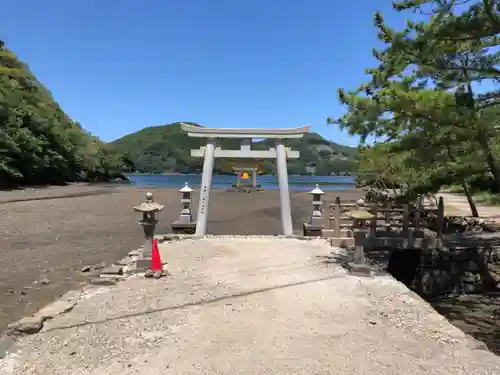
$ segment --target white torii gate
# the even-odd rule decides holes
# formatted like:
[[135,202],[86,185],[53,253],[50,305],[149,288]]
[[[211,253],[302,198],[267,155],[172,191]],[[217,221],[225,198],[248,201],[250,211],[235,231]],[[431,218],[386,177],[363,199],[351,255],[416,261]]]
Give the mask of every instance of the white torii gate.
[[[302,138],[310,129],[310,125],[296,128],[280,129],[260,129],[254,128],[250,129],[240,128],[207,128],[181,123],[182,130],[186,131],[189,137],[206,138],[206,145],[198,149],[191,150],[191,157],[204,158],[200,195],[197,218],[195,236],[201,237],[206,234],[208,215],[208,206],[215,158],[272,159],[276,159],[278,179],[280,194],[282,229],[285,236],[293,235],[290,201],[288,183],[287,159],[298,159],[300,155],[299,151],[290,150],[284,146],[283,140]],[[216,140],[223,138],[237,138],[242,139],[240,150],[224,150],[216,146]],[[275,147],[268,150],[251,150],[252,139],[275,139]]]

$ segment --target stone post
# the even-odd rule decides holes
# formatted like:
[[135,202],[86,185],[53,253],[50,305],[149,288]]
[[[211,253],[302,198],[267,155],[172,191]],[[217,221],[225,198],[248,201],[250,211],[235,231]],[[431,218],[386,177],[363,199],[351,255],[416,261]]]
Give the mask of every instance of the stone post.
[[139,223],[143,229],[145,240],[141,255],[137,261],[136,266],[136,270],[146,270],[150,268],[152,255],[152,242],[154,237],[155,227],[159,220],[156,220],[155,213],[163,210],[165,205],[161,205],[154,201],[153,194],[150,192],[146,192],[146,200],[137,206],[133,207],[134,211],[143,213],[143,218]]
[[322,203],[321,198],[325,193],[319,188],[318,184],[314,189],[309,192],[313,199],[312,202],[313,210],[310,217],[309,221],[306,223],[304,223],[304,236],[322,236],[322,232],[324,225],[322,211]]
[[281,140],[276,140],[276,159],[277,171],[280,195],[281,213],[282,227],[283,235],[288,236],[293,236],[293,231],[289,191],[288,179],[286,150],[284,145]]
[[189,187],[186,181],[184,187],[179,190],[181,194],[181,201],[182,207],[179,218],[177,221],[172,222],[172,232],[176,234],[194,234],[196,225],[192,218],[191,205],[193,189]]

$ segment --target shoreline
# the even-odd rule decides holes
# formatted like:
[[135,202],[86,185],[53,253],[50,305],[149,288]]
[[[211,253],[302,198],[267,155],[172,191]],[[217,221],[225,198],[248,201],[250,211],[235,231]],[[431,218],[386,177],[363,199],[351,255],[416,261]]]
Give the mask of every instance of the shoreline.
[[[85,183],[73,183],[61,186],[57,185],[30,187],[23,187],[16,189],[0,190],[0,205],[9,203],[24,202],[42,200],[72,198],[108,194],[119,192],[123,189],[127,190],[132,189],[143,191],[148,190],[168,190],[177,191],[183,186],[175,187],[171,186],[139,185],[131,182],[125,183],[107,182]],[[350,192],[355,192],[362,191],[361,188],[349,187],[350,188],[332,189],[328,189],[324,192],[331,194],[335,193],[344,194]],[[222,188],[214,185],[210,191],[225,191],[231,187],[229,186]],[[297,189],[292,187],[288,190],[292,193],[306,193],[309,191]],[[344,186],[345,184],[336,183],[330,184],[327,183],[319,185],[332,186]],[[261,192],[270,191],[278,191],[278,187],[271,189],[265,189]],[[193,186],[195,193],[199,186]],[[304,185],[307,183],[300,183],[297,185]]]

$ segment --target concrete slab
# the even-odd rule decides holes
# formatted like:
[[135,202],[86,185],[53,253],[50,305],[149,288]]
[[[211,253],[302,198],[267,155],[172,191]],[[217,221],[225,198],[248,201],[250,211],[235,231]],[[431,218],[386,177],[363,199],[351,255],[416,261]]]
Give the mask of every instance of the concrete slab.
[[104,375],[109,374],[270,374],[399,374],[500,374],[500,361],[493,353],[478,349],[465,334],[450,324],[427,304],[404,286],[388,276],[365,278],[351,276],[338,264],[324,262],[333,250],[325,240],[302,241],[293,239],[239,238],[207,238],[160,244],[161,257],[167,261],[171,277],[154,280],[135,275],[113,287],[99,289],[99,293],[87,293],[71,311],[48,321],[38,334],[22,337],[16,345],[18,352],[8,354],[0,363],[1,375],[72,374]]

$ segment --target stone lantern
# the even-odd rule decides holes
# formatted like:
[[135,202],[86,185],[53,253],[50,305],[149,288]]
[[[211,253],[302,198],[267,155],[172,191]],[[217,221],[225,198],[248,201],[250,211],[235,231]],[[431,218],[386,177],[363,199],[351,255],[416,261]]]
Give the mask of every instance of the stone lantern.
[[310,217],[308,222],[304,224],[304,236],[322,236],[322,232],[324,225],[322,211],[322,197],[325,193],[319,188],[319,185],[316,185],[316,187],[308,193],[312,196],[312,202],[313,210]]
[[182,207],[179,218],[177,221],[172,222],[172,232],[176,234],[194,234],[196,227],[196,222],[193,221],[191,209],[192,193],[195,191],[189,187],[186,181],[184,187],[179,190],[181,194],[181,201]]
[[354,252],[353,253],[351,262],[348,263],[348,268],[351,274],[358,274],[366,276],[370,276],[372,272],[371,268],[366,263],[364,252],[364,245],[369,229],[367,225],[367,222],[373,219],[375,216],[364,208],[365,203],[363,199],[358,200],[354,209],[346,212],[346,216],[353,219]]
[[145,240],[141,255],[137,261],[136,266],[136,270],[149,269],[151,265],[152,253],[152,244],[156,225],[158,221],[155,216],[156,212],[163,211],[164,206],[154,201],[153,194],[150,192],[146,192],[146,200],[132,208],[137,212],[141,212],[143,215],[142,219],[139,223],[143,229]]

